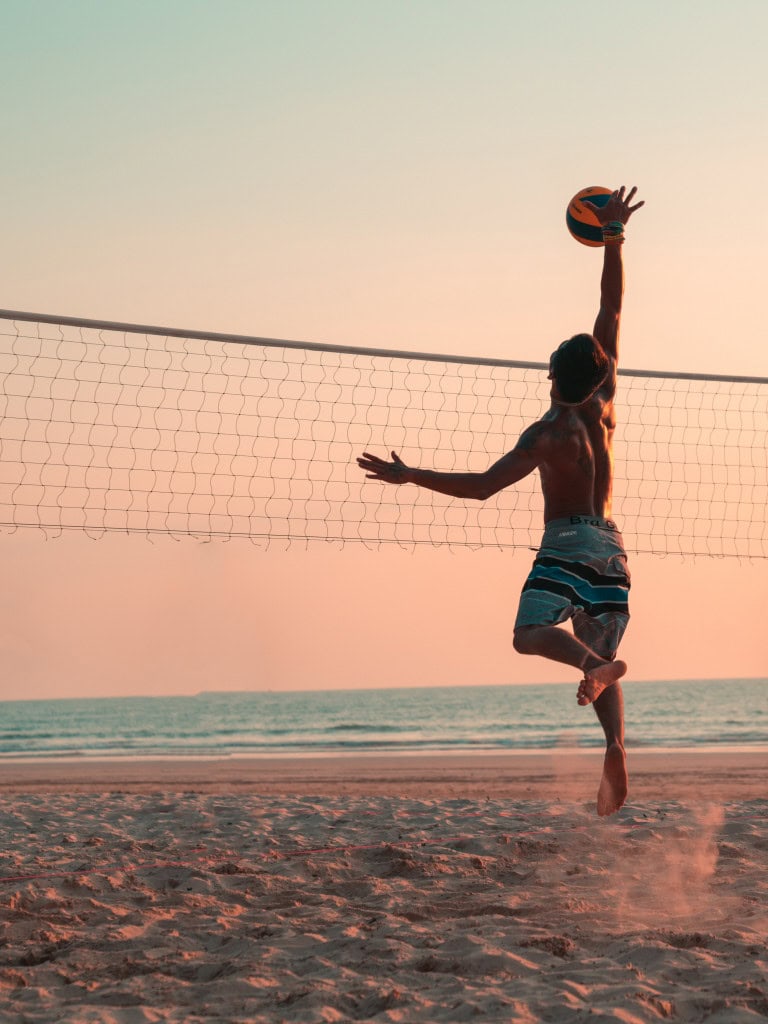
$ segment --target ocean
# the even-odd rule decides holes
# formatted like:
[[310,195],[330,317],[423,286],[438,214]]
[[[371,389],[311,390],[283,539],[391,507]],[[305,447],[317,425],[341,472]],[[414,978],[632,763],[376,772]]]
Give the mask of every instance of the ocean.
[[[192,696],[0,701],[0,758],[191,757],[283,756],[448,752],[457,753],[536,751],[557,747],[600,747],[604,741],[592,709],[576,706],[576,684],[528,685],[288,692],[206,692]],[[625,683],[627,748],[768,748],[768,679]]]

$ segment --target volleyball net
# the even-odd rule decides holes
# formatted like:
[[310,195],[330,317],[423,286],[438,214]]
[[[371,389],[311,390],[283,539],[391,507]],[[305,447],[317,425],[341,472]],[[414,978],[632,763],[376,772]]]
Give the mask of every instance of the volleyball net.
[[[537,473],[481,504],[462,501],[411,486],[394,487],[366,479],[354,460],[365,450],[385,456],[394,449],[407,464],[448,471],[482,471],[514,445],[521,431],[550,407],[545,364],[341,347],[0,311],[0,529],[36,528],[50,535],[76,529],[96,538],[112,531],[203,537],[246,538],[258,543],[279,541],[452,546],[537,547],[542,529],[542,500]],[[619,379],[615,444],[614,514],[630,551],[664,554],[768,558],[768,379],[622,370]]]

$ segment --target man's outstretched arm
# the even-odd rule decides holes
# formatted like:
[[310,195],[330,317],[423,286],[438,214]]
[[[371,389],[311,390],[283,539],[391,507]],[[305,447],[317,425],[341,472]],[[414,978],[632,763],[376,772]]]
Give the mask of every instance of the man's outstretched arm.
[[408,467],[395,452],[391,452],[392,462],[367,453],[357,459],[358,466],[365,471],[368,478],[394,484],[412,483],[425,488],[454,497],[466,499],[485,500],[504,488],[518,481],[533,471],[540,462],[544,433],[542,424],[536,423],[523,432],[516,447],[483,472],[442,472]]
[[606,352],[615,362],[618,358],[619,329],[624,287],[624,277],[622,253],[623,229],[633,212],[644,205],[643,201],[630,205],[636,193],[636,186],[624,197],[625,186],[616,191],[601,209],[586,201],[606,231],[608,239],[604,247],[604,257],[600,293],[600,308],[595,324],[593,334]]

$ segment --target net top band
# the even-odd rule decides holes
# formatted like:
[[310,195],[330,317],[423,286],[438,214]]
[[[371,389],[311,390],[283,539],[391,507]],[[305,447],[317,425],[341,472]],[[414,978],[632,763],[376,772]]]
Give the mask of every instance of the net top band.
[[[441,354],[391,349],[340,345],[196,330],[90,319],[59,315],[0,309],[0,319],[10,321],[33,322],[95,330],[119,331],[128,333],[278,348],[301,349],[342,354],[447,363],[454,363],[537,370],[548,369],[546,362],[511,360],[452,354]],[[619,368],[617,373],[624,376],[654,378],[671,378],[685,380],[706,380],[733,383],[768,384],[768,377],[741,375],[710,374],[678,371],[666,371]]]

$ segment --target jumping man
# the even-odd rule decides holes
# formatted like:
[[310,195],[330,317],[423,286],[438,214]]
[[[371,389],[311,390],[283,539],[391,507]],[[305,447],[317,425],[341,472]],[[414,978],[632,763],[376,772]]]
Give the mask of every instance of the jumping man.
[[[612,518],[613,441],[619,328],[624,282],[622,251],[625,224],[643,202],[631,204],[637,189],[620,188],[601,209],[588,203],[602,225],[605,243],[601,285],[601,302],[593,334],[578,334],[562,343],[550,358],[551,406],[547,413],[523,432],[515,447],[483,473],[448,473],[407,467],[394,451],[391,462],[365,452],[357,461],[370,478],[394,484],[410,483],[458,498],[484,500],[538,469],[544,500],[544,536],[521,596],[514,632],[514,648],[522,654],[534,654],[573,666],[584,674],[576,695],[579,705],[593,704],[608,744],[596,806],[600,815],[614,814],[625,802],[628,784],[624,738],[623,697],[619,681],[628,666],[615,655],[628,622],[629,571],[621,536]],[[570,618],[574,632],[560,627]]]

